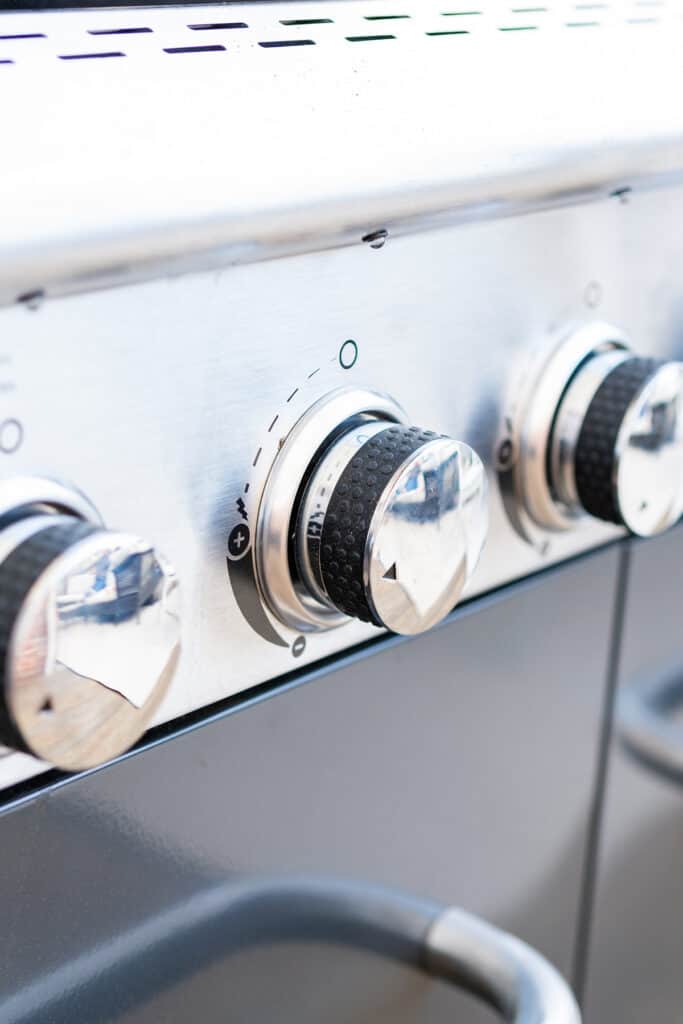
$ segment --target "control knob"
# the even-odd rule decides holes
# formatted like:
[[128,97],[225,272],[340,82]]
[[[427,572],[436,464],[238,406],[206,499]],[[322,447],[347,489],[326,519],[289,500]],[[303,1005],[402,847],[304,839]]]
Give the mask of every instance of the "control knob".
[[477,564],[487,533],[486,475],[481,460],[468,445],[417,427],[365,418],[346,424],[312,465],[295,510],[294,558],[302,584],[321,606],[332,607],[342,614],[405,634],[417,634],[432,627],[453,609]]
[[41,512],[17,519],[0,530],[0,742],[33,755],[66,771],[92,767],[122,753],[141,736],[168,687],[179,656],[179,620],[176,605],[178,587],[175,573],[150,544],[133,535],[106,530],[74,516]]
[[551,431],[548,466],[551,490],[570,512],[585,511],[596,518],[626,526],[632,533],[644,536],[658,534],[673,525],[683,513],[683,363],[640,358],[622,346],[593,353],[576,371],[559,403]]

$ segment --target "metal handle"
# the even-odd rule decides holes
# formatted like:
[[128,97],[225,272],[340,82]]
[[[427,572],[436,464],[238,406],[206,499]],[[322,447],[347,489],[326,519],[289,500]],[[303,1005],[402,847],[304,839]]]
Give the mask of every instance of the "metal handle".
[[3,1005],[4,1020],[37,1023],[46,1011],[50,1020],[96,1019],[114,990],[134,1005],[201,966],[247,947],[287,940],[327,942],[366,949],[423,970],[481,998],[511,1024],[581,1024],[579,1009],[567,984],[553,966],[524,942],[468,913],[361,883],[323,879],[269,879],[217,885],[174,907],[66,964],[33,988],[23,989]]
[[619,737],[626,750],[641,763],[660,775],[677,783],[683,783],[683,726],[671,717],[671,713],[683,704],[683,678],[677,676],[656,680],[647,687],[631,688],[621,693],[617,705],[617,718]]

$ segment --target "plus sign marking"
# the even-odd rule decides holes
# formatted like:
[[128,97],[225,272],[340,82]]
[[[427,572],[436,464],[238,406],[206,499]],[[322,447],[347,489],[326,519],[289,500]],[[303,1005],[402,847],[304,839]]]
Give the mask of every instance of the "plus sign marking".
[[229,535],[228,542],[228,552],[230,557],[234,559],[239,559],[245,554],[249,547],[250,537],[249,528],[243,524],[239,524],[232,529]]

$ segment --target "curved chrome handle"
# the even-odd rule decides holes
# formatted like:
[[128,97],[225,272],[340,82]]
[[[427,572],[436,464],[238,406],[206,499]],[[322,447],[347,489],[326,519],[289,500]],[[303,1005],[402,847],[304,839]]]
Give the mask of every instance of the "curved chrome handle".
[[683,783],[683,727],[671,717],[671,712],[683,704],[683,678],[677,676],[656,680],[647,687],[631,688],[622,692],[618,699],[616,713],[619,737],[625,749],[641,763],[659,775],[677,783]]
[[458,908],[446,908],[399,893],[359,883],[334,880],[269,880],[246,883],[225,909],[241,936],[241,945],[271,940],[306,939],[341,942],[358,947],[367,948],[418,967],[483,999],[510,1024],[581,1024],[580,1014],[572,992],[557,970],[537,952],[517,938]]
[[62,965],[39,984],[22,989],[3,1004],[3,1018],[18,1024],[34,1024],[46,1010],[62,1019],[96,1020],[114,992],[125,992],[129,1005],[136,1005],[205,964],[246,948],[286,940],[328,942],[369,950],[423,970],[485,1000],[508,1024],[581,1024],[580,1013],[570,989],[556,969],[524,942],[465,912],[360,883],[325,879],[266,879],[218,884],[150,919]]
[[572,992],[557,970],[539,953],[521,940],[456,907],[440,912],[427,934],[425,966],[432,975],[454,983],[481,997],[501,1014],[503,1020],[517,1024],[581,1024],[581,1016]]
[[553,966],[523,941],[458,908],[445,908],[398,893],[358,883],[328,880],[268,880],[246,886],[239,900],[241,916],[244,911],[268,933],[272,926],[275,938],[316,938],[370,948],[387,956],[410,963],[485,1000],[508,1024],[581,1024],[579,1009],[567,984]]

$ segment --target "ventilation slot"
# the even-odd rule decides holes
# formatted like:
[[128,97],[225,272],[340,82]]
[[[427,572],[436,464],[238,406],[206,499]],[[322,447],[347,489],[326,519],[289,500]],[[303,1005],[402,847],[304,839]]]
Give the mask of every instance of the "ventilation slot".
[[203,31],[207,30],[214,31],[228,30],[245,29],[249,27],[246,22],[217,22],[214,23],[189,24],[188,28],[193,31]]
[[[331,7],[310,0],[299,16],[285,2],[250,5],[235,3],[215,11],[228,11],[235,20],[215,20],[178,24],[178,6],[128,10],[118,27],[111,9],[64,10],[43,15],[39,11],[5,12],[2,24],[0,63],[8,67],[39,58],[49,61],[84,61],[120,57],[142,60],[153,54],[210,54],[224,52],[227,47],[218,42],[195,46],[196,33],[234,33],[234,50],[240,59],[260,51],[318,46],[341,47],[349,43],[376,43],[394,41],[413,48],[426,40],[460,36],[485,41],[494,37],[522,35],[545,37],[545,29],[568,31],[576,37],[580,30],[600,29],[603,33],[630,25],[629,32],[665,24],[681,31],[683,23],[679,6],[659,0],[580,0],[574,3],[556,0],[515,0],[508,7],[485,0],[476,9],[470,0],[418,0],[369,0]],[[132,39],[128,52],[104,48],[125,40]],[[101,40],[102,52],[88,52],[95,39]],[[31,40],[41,40],[40,48],[31,47]],[[421,59],[417,53],[409,53],[410,61]],[[59,35],[52,33],[52,25],[59,25]],[[239,18],[249,10],[249,22]],[[8,0],[17,5],[24,0]],[[175,45],[164,46],[166,39]]]
[[87,34],[94,36],[123,35],[144,34],[150,34],[153,30],[149,27],[144,27],[129,27],[110,29],[89,29]]
[[170,47],[164,48],[164,52],[170,54],[200,53],[209,52],[218,52],[226,50],[225,46],[218,44],[208,44],[210,45],[187,46]]
[[392,34],[381,34],[377,35],[369,35],[347,36],[346,38],[348,42],[368,42],[388,40],[395,40],[396,36]]
[[108,51],[106,52],[68,54],[60,54],[58,59],[65,61],[69,61],[93,59],[99,59],[119,57],[125,57],[126,55],[120,51]]
[[280,20],[280,24],[287,27],[316,25],[329,24],[334,24],[333,19],[327,18],[300,18],[296,19],[284,19]]
[[265,48],[281,48],[302,46],[311,45],[315,45],[315,41],[311,39],[287,39],[285,40],[281,40],[259,41],[259,46]]

